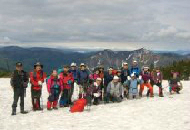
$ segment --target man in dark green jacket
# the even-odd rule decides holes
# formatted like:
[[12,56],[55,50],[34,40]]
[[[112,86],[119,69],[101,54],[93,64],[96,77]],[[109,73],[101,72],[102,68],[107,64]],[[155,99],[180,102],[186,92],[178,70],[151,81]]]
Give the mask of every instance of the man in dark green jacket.
[[12,115],[16,115],[16,111],[17,103],[20,97],[20,109],[22,114],[25,114],[29,112],[25,111],[24,110],[24,99],[25,91],[27,87],[29,78],[28,79],[28,75],[22,68],[22,64],[21,62],[17,62],[16,65],[16,70],[14,70],[13,74],[12,72],[11,80],[10,82],[14,92],[14,100],[12,106]]

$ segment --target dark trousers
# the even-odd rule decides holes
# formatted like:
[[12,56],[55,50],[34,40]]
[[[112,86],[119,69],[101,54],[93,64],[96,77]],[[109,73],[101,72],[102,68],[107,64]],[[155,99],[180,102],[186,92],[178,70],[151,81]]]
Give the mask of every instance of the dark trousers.
[[64,89],[60,99],[60,104],[61,108],[63,106],[68,106],[70,104],[69,99],[70,95],[69,97],[70,90],[68,89]]
[[31,93],[32,101],[33,109],[36,109],[41,108],[40,104],[40,100],[42,92],[41,90],[37,90],[31,89]]
[[14,88],[14,100],[12,106],[13,110],[16,111],[17,104],[20,97],[20,107],[21,111],[24,111],[24,88]]
[[117,97],[112,95],[109,93],[107,93],[107,103],[109,103],[109,101],[116,102],[121,102],[122,101],[121,97]]

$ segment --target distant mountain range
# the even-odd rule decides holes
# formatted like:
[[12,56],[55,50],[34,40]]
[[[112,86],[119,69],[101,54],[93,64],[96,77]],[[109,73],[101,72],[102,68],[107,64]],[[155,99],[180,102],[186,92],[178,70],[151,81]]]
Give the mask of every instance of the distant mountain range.
[[59,68],[66,64],[71,64],[69,63],[76,62],[78,65],[82,62],[86,63],[89,67],[91,69],[99,65],[104,65],[106,69],[107,68],[111,66],[117,68],[121,67],[121,63],[125,61],[129,63],[130,64],[134,59],[138,61],[140,65],[141,66],[146,65],[165,66],[170,64],[174,61],[185,60],[189,60],[190,58],[190,54],[183,54],[181,55],[177,53],[171,52],[155,52],[142,48],[137,50],[131,51],[115,51],[111,50],[93,51],[89,51],[85,53],[80,51],[68,49],[64,49],[42,48],[37,47],[31,48],[23,48],[15,46],[8,46],[10,47],[6,47],[0,48],[0,68],[13,70],[17,61],[19,61],[23,62],[24,66],[27,71],[29,71],[33,69],[33,64],[37,61],[41,61],[44,65],[44,69],[46,72],[50,72],[53,68]]

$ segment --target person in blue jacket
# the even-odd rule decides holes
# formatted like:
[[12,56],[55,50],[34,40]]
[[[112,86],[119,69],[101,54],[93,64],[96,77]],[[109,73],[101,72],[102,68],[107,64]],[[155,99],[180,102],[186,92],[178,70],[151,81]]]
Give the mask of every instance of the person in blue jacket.
[[136,78],[135,74],[133,73],[132,73],[130,78],[129,76],[127,81],[125,81],[124,85],[125,83],[128,87],[129,85],[129,99],[134,99],[134,98],[138,99],[139,98],[138,87],[139,85],[143,83],[142,79],[140,79]]
[[87,88],[89,85],[89,71],[87,69],[85,64],[83,63],[80,64],[80,69],[78,75],[79,73],[78,77],[79,76],[78,84],[80,85],[80,91],[79,98],[85,97],[86,96]]
[[130,74],[134,73],[136,76],[138,78],[140,74],[140,68],[138,67],[138,63],[135,59],[132,64],[132,66],[130,70]]
[[75,81],[78,85],[79,79],[79,71],[78,71],[76,63],[71,63],[71,67],[69,71],[73,74],[74,79],[74,83]]

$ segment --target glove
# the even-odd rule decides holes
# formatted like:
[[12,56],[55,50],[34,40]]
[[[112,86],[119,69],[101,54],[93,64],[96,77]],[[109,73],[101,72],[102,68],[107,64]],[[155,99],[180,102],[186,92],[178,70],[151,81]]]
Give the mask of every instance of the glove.
[[94,95],[93,93],[94,97],[100,97],[100,93],[94,93]]
[[72,81],[70,80],[68,80],[67,84],[72,84]]
[[41,86],[42,86],[42,81],[38,81],[38,85]]
[[139,77],[139,80],[143,79],[142,78],[141,74]]
[[132,77],[128,76],[127,79],[130,80],[131,78]]

